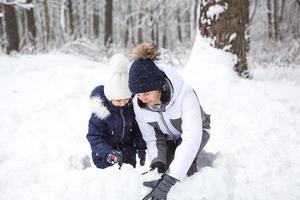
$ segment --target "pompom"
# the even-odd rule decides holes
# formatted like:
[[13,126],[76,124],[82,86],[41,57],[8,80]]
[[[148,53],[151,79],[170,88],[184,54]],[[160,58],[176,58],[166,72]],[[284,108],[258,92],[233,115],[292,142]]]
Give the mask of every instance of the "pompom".
[[132,56],[133,60],[144,59],[151,59],[152,61],[156,60],[157,56],[157,54],[156,50],[154,46],[148,43],[145,43],[145,42],[138,45],[137,46],[133,51],[133,55]]
[[122,54],[118,54],[120,53],[113,55],[111,58],[109,63],[110,67],[110,72],[111,74],[122,73],[127,73],[128,69],[129,63],[128,59]]

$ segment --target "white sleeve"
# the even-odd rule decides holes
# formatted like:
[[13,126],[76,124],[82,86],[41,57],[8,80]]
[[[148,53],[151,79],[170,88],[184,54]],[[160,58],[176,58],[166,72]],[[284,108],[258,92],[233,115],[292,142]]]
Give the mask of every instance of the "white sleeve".
[[178,146],[175,152],[175,157],[171,164],[167,173],[171,176],[179,180],[183,180],[188,170],[196,156],[200,147],[201,142],[202,138],[202,121],[201,110],[199,102],[197,97],[192,88],[183,98],[181,103],[182,109],[182,132],[181,136],[182,140],[181,144]]

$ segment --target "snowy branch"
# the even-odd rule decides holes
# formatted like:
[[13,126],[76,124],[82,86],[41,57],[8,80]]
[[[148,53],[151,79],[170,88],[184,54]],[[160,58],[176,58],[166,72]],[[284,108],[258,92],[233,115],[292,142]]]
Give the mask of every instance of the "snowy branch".
[[228,8],[227,4],[223,6],[224,5],[215,4],[217,5],[210,6],[207,12],[207,17],[211,19],[217,20],[220,14],[221,14],[227,10]]
[[26,0],[0,0],[0,3],[7,5],[14,5],[19,6],[28,10],[29,10],[34,7],[34,4],[32,3],[26,3]]

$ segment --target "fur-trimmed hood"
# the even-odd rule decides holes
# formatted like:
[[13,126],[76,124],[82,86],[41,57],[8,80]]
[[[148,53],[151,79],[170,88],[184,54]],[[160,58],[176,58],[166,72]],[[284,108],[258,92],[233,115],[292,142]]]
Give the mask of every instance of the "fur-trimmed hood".
[[123,108],[127,109],[133,106],[132,104],[132,100],[130,99],[128,104],[124,107],[119,107],[115,106],[109,101],[105,95],[104,91],[105,89],[103,85],[99,85],[101,86],[97,86],[92,92],[90,96],[91,106],[91,110],[92,112],[97,118],[102,120],[107,118],[108,117],[114,112],[120,112],[120,109],[124,109]]
[[91,102],[91,109],[92,113],[94,113],[95,114],[97,118],[101,119],[105,119],[106,118],[111,114],[109,110],[105,107],[103,103],[103,99],[99,96],[91,96],[90,100]]
[[92,91],[90,96],[91,106],[91,110],[93,114],[95,114],[96,117],[100,119],[105,119],[109,116],[111,115],[111,110],[109,107],[109,101],[106,97],[104,93],[104,87],[105,86],[102,85],[98,86]]

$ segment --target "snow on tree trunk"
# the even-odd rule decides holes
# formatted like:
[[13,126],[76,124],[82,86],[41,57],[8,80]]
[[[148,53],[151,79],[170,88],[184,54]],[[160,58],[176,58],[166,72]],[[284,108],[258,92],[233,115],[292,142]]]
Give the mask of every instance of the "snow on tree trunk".
[[245,36],[246,26],[249,20],[248,12],[249,4],[248,0],[202,0],[200,4],[200,15],[199,22],[200,32],[202,36],[213,39],[212,45],[217,48],[223,49],[228,51],[234,54],[238,57],[238,61],[234,67],[234,70],[241,76],[247,78],[251,78],[248,71],[247,60],[246,55],[247,43]]

